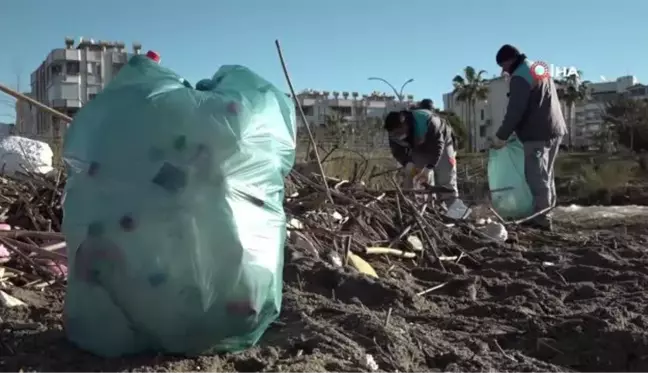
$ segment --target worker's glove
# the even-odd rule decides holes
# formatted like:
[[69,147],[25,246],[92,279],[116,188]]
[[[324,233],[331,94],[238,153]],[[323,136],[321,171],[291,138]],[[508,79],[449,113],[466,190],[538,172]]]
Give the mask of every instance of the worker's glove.
[[412,162],[408,162],[405,167],[405,174],[411,176],[411,177],[415,177],[420,171]]
[[430,176],[433,171],[426,167],[422,169],[414,176],[414,184],[417,185],[422,185],[429,184],[429,182]]

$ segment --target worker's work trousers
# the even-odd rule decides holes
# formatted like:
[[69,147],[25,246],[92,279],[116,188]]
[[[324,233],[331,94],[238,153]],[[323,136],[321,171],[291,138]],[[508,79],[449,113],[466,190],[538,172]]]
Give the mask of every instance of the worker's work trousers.
[[[452,190],[452,192],[446,193],[439,193],[438,196],[429,193],[430,198],[438,198],[439,202],[444,202],[446,206],[450,206],[458,196],[457,176],[456,157],[456,153],[452,144],[448,144],[444,150],[435,168],[428,173],[426,180],[427,184],[431,186],[442,186]],[[403,187],[406,189],[414,189],[425,188],[421,185],[415,185],[414,180],[415,175],[409,170],[405,170],[405,175]],[[420,171],[423,165],[415,165]]]
[[561,137],[547,141],[531,141],[523,143],[525,160],[525,177],[534,200],[534,212],[539,212],[554,206],[557,200],[556,190],[554,176],[554,166],[562,139]]

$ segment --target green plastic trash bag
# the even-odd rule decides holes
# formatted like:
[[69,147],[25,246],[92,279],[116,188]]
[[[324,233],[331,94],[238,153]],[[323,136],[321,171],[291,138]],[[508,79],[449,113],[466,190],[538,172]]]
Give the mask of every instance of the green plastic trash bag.
[[491,193],[491,198],[493,207],[498,214],[504,218],[509,219],[515,219],[525,217],[531,215],[533,211],[533,197],[526,181],[524,169],[524,151],[522,143],[518,139],[508,140],[507,145],[500,149],[490,149],[488,155],[488,182]]
[[68,338],[82,348],[103,356],[117,356],[148,351],[190,355],[242,349],[255,344],[272,321],[277,318],[281,306],[283,254],[286,231],[285,213],[283,209],[284,179],[294,165],[296,130],[293,104],[286,95],[261,77],[242,66],[224,66],[198,91],[173,72],[142,56],[134,56],[107,88],[77,114],[66,135],[64,153],[69,175],[65,191],[63,231],[68,245],[70,265],[64,315]]

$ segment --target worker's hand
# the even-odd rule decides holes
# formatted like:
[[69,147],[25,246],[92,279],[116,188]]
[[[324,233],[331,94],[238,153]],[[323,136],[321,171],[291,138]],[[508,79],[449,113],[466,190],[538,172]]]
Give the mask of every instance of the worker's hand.
[[495,149],[499,149],[503,148],[506,144],[507,142],[496,137],[493,137],[491,143],[491,147]]
[[416,166],[411,162],[410,162],[406,164],[405,168],[405,172],[407,175],[411,175],[413,177],[417,175],[420,170],[416,168]]
[[416,175],[413,180],[416,186],[417,185],[428,184],[429,180],[429,176],[432,171],[428,168],[426,167],[422,169],[421,169]]

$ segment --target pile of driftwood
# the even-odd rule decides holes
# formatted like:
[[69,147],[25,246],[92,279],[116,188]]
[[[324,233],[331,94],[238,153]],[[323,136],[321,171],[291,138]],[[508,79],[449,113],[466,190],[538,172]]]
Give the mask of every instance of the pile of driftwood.
[[[389,262],[391,257],[413,262],[418,266],[433,266],[445,271],[445,263],[474,259],[466,252],[491,243],[501,242],[488,229],[489,223],[447,218],[434,204],[417,197],[422,191],[402,190],[395,181],[391,190],[369,190],[363,184],[329,178],[323,179],[320,175],[312,173],[308,177],[293,170],[287,184],[285,208],[288,218],[288,245],[293,247],[293,251],[315,256],[337,266],[349,265],[370,276],[380,277],[364,258],[379,255]],[[495,223],[499,227],[503,228],[502,223]]]
[[[286,181],[285,209],[288,222],[288,245],[307,255],[312,255],[339,265],[349,265],[371,276],[379,276],[364,259],[369,255],[379,255],[383,258],[394,258],[415,263],[420,266],[434,266],[443,270],[445,261],[472,260],[466,251],[488,242],[497,241],[475,224],[462,220],[453,220],[446,217],[431,203],[421,202],[420,191],[402,190],[395,181],[391,190],[369,190],[363,183],[326,178],[317,173],[311,173],[307,176],[294,169]],[[16,178],[0,177],[0,284],[9,281],[14,285],[43,287],[62,283],[67,276],[65,243],[60,231],[62,216],[61,206],[65,179],[59,174],[44,175],[25,175]]]
[[4,176],[0,177],[0,244],[0,289],[10,282],[14,285],[40,288],[62,283],[67,274],[67,258],[65,254],[65,242],[60,230],[62,219],[62,196],[65,179],[60,172],[47,175],[31,174],[23,174],[12,177]]

